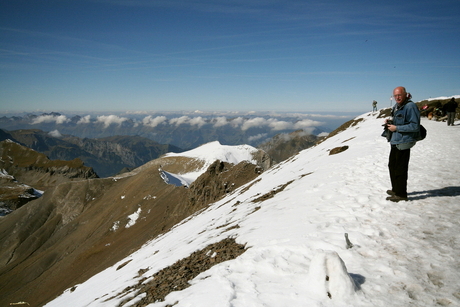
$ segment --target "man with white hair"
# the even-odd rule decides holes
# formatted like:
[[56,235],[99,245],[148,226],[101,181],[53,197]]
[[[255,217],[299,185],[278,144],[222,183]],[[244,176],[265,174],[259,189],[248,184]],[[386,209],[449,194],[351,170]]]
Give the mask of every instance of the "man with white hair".
[[388,138],[391,145],[391,149],[388,164],[392,189],[387,191],[390,196],[386,199],[394,202],[398,202],[402,200],[407,201],[407,188],[408,170],[410,155],[410,148],[414,146],[418,137],[420,128],[420,113],[417,106],[411,100],[411,96],[403,86],[394,88],[393,95],[396,103],[392,111],[392,121],[386,121],[387,133],[392,134]]

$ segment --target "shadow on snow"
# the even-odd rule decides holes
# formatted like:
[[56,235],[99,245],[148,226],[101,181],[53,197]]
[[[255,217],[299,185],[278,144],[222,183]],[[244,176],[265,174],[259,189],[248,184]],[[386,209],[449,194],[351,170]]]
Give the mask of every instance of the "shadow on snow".
[[460,186],[452,186],[450,187],[446,187],[438,189],[431,190],[425,191],[421,191],[408,193],[409,197],[410,195],[410,200],[417,200],[429,198],[434,197],[442,197],[449,196],[453,197],[456,196],[460,196]]

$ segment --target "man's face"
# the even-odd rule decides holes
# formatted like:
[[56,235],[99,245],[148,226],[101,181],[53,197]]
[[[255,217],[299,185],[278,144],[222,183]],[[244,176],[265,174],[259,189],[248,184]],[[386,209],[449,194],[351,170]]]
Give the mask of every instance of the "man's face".
[[394,95],[395,101],[399,104],[400,104],[405,101],[406,95],[407,95],[405,91],[404,90],[400,88],[396,88],[393,92],[393,97]]

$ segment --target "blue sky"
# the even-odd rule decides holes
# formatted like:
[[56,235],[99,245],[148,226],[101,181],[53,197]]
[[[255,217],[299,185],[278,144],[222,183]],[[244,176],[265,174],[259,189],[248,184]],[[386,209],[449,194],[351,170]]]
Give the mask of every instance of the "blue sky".
[[0,5],[0,111],[41,110],[51,111],[68,110],[74,111],[175,110],[302,111],[371,111],[371,100],[377,100],[380,106],[389,106],[393,87],[405,85],[416,101],[432,97],[460,95],[460,4],[459,0],[419,1],[373,1],[209,0],[77,0],[1,0]]

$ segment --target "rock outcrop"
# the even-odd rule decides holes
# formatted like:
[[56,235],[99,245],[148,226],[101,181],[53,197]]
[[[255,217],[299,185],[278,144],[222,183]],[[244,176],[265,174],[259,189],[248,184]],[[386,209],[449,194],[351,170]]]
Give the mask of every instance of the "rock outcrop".
[[302,130],[298,130],[288,134],[278,134],[268,141],[264,143],[259,145],[258,148],[264,151],[272,158],[274,163],[279,163],[298,153],[302,150],[310,147],[315,145],[320,138],[312,134],[309,134]]
[[[140,301],[133,305],[133,307],[144,307],[159,301],[163,301],[168,294],[174,291],[179,291],[188,288],[191,280],[201,273],[207,270],[213,266],[222,262],[234,259],[246,251],[246,246],[237,243],[231,238],[227,238],[219,242],[212,244],[201,250],[194,252],[188,257],[182,259],[149,277],[143,277],[135,287],[128,287],[121,293],[117,295],[122,297],[131,292],[135,292],[135,295],[144,297]],[[146,278],[153,279],[146,284],[142,284]],[[142,271],[138,274],[143,275]]]
[[41,190],[45,190],[50,187],[66,181],[93,178],[98,177],[91,167],[86,167],[80,159],[75,159],[70,161],[56,160],[51,160],[43,154],[9,140],[0,142],[0,169],[4,170],[10,175],[15,177],[18,181],[34,187]]
[[7,174],[5,170],[0,170],[0,216],[6,215],[29,202],[30,201],[36,199],[41,196],[41,192],[25,184],[20,183],[11,175]]

